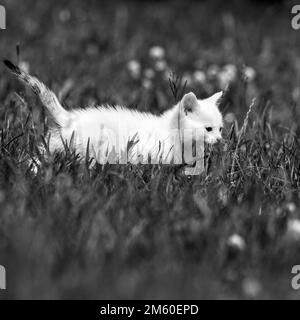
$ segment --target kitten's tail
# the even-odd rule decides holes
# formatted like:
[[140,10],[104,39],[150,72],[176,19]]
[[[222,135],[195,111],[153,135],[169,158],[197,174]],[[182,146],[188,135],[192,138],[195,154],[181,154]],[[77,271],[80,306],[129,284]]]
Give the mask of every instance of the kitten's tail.
[[12,73],[19,79],[31,88],[35,94],[39,97],[42,103],[47,109],[54,119],[59,126],[63,126],[69,119],[69,112],[62,107],[56,95],[46,86],[36,78],[30,75],[23,70],[16,66],[8,60],[3,60],[5,66],[9,68]]

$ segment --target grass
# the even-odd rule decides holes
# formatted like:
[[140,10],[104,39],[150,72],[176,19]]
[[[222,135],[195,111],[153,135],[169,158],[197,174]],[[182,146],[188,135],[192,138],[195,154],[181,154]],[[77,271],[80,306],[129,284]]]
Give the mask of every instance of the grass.
[[[300,156],[299,139],[299,57],[299,34],[290,28],[290,7],[285,3],[275,6],[233,2],[228,6],[220,2],[154,2],[106,3],[73,1],[72,5],[59,1],[43,2],[29,1],[25,4],[15,1],[6,1],[8,28],[0,33],[1,56],[12,59],[28,67],[58,93],[67,108],[105,103],[118,104],[159,113],[175,102],[184,91],[192,90],[201,98],[221,89],[217,76],[208,78],[212,64],[222,70],[225,65],[237,66],[238,73],[230,85],[224,101],[220,107],[226,119],[233,119],[226,122],[223,147],[208,150],[205,171],[201,176],[183,176],[176,167],[98,165],[92,169],[85,163],[79,163],[75,154],[56,155],[46,161],[42,159],[42,166],[35,176],[27,165],[28,158],[37,155],[37,146],[48,126],[48,121],[38,100],[2,68],[0,80],[0,262],[7,270],[7,291],[0,291],[1,298],[116,298],[267,298],[299,298],[299,293],[291,289],[291,267],[300,263],[299,234],[292,224],[299,219]],[[155,69],[155,59],[149,57],[149,50],[155,44],[165,49],[167,66],[161,71]],[[143,69],[155,70],[150,80],[141,72],[134,76],[126,64],[134,59]],[[256,72],[255,80],[246,81],[243,75],[243,65],[251,66]],[[204,70],[207,80],[200,84],[192,79],[194,70]],[[169,69],[181,76],[170,89],[167,75]],[[19,42],[19,55],[14,54]],[[237,241],[230,241],[235,234]],[[256,102],[249,108],[254,97]]]

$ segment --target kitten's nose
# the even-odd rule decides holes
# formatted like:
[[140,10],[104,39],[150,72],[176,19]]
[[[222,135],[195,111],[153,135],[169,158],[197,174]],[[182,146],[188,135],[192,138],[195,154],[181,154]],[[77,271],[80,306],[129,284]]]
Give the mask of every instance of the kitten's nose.
[[221,145],[223,141],[222,137],[217,137],[216,139],[216,143],[217,145]]

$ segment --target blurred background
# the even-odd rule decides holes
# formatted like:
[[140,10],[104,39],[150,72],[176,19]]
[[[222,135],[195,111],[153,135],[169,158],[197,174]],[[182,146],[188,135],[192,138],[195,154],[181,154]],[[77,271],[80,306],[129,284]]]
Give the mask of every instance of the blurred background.
[[[1,148],[0,167],[0,264],[7,266],[8,286],[7,297],[14,298],[248,298],[296,297],[297,293],[290,289],[290,266],[299,262],[299,242],[285,244],[285,229],[277,226],[286,225],[287,216],[300,217],[291,195],[277,211],[270,197],[261,198],[265,185],[261,176],[250,181],[247,176],[241,184],[244,192],[242,197],[228,198],[223,194],[230,193],[231,185],[219,180],[205,190],[210,197],[220,197],[207,205],[206,198],[194,196],[194,191],[206,188],[207,180],[183,181],[173,175],[162,175],[158,172],[155,179],[139,180],[143,173],[124,172],[125,178],[100,171],[98,180],[72,170],[69,165],[58,173],[53,170],[34,177],[13,162],[22,154],[22,146],[14,137],[25,124],[30,109],[33,122],[37,123],[42,109],[36,107],[32,95],[1,66],[0,79],[0,107],[1,129],[8,128],[10,152]],[[228,127],[234,122],[242,123],[252,99],[257,97],[256,116],[268,109],[268,121],[276,131],[292,130],[298,134],[300,86],[300,32],[291,28],[291,1],[116,1],[76,0],[68,1],[2,0],[7,16],[6,30],[0,30],[0,59],[8,58],[42,80],[56,92],[66,108],[93,106],[103,103],[126,105],[131,108],[159,113],[167,109],[179,99],[182,92],[192,90],[202,99],[217,91],[226,90],[227,94],[221,109]],[[275,196],[281,201],[286,190],[292,194],[296,190],[285,185]],[[267,201],[268,214],[260,216],[256,214]],[[297,219],[291,229],[299,240],[299,223]],[[207,225],[203,225],[201,220],[205,214],[212,216]],[[175,95],[170,88],[170,80],[180,89]],[[225,245],[228,238],[229,246],[234,247],[233,254]]]
[[[0,33],[1,56],[16,60],[16,44],[20,46],[20,58],[21,65],[40,77],[57,91],[62,90],[61,95],[67,105],[85,106],[107,102],[115,104],[124,104],[159,113],[173,103],[168,81],[172,74],[181,78],[182,83],[187,83],[187,88],[195,91],[200,97],[204,97],[231,84],[240,94],[232,97],[223,112],[234,111],[237,117],[244,116],[246,106],[253,97],[259,95],[268,99],[272,96],[272,104],[275,108],[274,121],[279,117],[282,122],[293,114],[290,106],[297,102],[300,94],[298,86],[300,65],[299,50],[299,32],[291,28],[291,13],[292,3],[288,1],[197,1],[131,1],[127,2],[111,1],[21,1],[2,1],[7,11],[7,29]],[[8,83],[2,81],[0,94],[7,92],[3,86]],[[247,89],[242,79],[245,74],[248,80]]]

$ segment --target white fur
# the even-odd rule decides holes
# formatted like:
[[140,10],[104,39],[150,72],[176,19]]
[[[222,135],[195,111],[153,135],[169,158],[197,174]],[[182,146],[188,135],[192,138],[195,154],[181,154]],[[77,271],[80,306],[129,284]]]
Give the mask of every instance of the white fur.
[[41,101],[57,124],[49,130],[49,152],[64,151],[66,146],[74,150],[84,159],[87,154],[96,161],[102,164],[109,163],[159,163],[192,164],[198,161],[199,157],[203,157],[203,148],[204,142],[212,144],[221,139],[221,132],[223,124],[222,116],[218,108],[218,102],[222,95],[221,91],[206,99],[200,100],[191,92],[183,96],[182,100],[170,109],[159,116],[148,113],[143,113],[120,107],[115,108],[102,106],[98,108],[78,109],[67,111],[61,105],[55,94],[36,78],[32,76],[6,59],[5,64],[13,74],[27,85],[40,97]]
[[[76,109],[68,112],[67,120],[62,121],[60,127],[54,127],[50,132],[50,139],[49,148],[51,152],[58,150],[64,151],[64,142],[73,148],[84,158],[87,153],[87,148],[89,144],[89,156],[94,158],[98,163],[114,163],[119,162],[146,163],[151,157],[151,163],[184,163],[191,163],[194,159],[190,153],[182,159],[182,138],[190,135],[190,139],[185,139],[185,144],[189,144],[190,150],[192,149],[192,131],[197,130],[196,142],[203,142],[203,136],[206,143],[212,144],[221,139],[222,116],[217,107],[217,102],[223,93],[221,92],[203,100],[198,100],[193,93],[186,94],[179,103],[169,110],[158,116],[148,113],[144,113],[120,107],[105,107],[82,109]],[[132,141],[131,147],[126,156],[129,141]],[[206,127],[212,127],[211,133],[206,131]],[[121,154],[125,155],[125,162]]]

